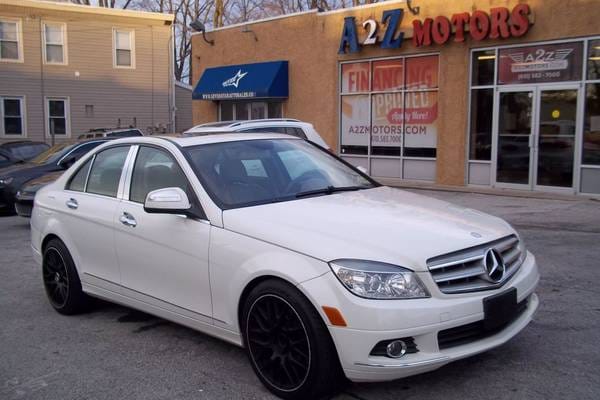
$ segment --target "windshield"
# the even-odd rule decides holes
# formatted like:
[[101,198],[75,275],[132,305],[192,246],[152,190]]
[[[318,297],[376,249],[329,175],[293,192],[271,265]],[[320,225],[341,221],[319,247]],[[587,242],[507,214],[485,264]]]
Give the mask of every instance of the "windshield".
[[303,197],[326,195],[341,191],[371,188],[377,184],[326,152],[305,141],[290,139],[263,139],[226,142],[189,147],[184,150],[190,157],[197,175],[215,202],[222,208],[234,208],[296,199]]
[[57,161],[63,156],[69,152],[74,146],[73,144],[62,143],[64,144],[58,144],[51,147],[47,150],[40,154],[38,156],[31,160],[31,162],[37,164],[41,164],[52,163]]

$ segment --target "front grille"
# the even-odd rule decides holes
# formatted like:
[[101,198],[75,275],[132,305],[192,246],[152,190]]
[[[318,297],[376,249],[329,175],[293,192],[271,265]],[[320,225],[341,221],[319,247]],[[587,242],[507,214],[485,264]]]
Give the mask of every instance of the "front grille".
[[397,340],[402,340],[406,345],[406,354],[411,354],[416,353],[419,351],[414,341],[414,337],[404,337],[406,338],[392,339],[386,340],[378,342],[374,347],[370,353],[371,356],[387,356],[387,347],[390,342]]
[[[434,257],[426,261],[430,272],[441,292],[449,294],[495,289],[500,287],[509,280],[522,264],[526,256],[526,252],[519,240],[514,234],[485,244]],[[504,266],[504,273],[500,274],[498,270],[490,275],[485,263],[494,263],[494,257],[499,265],[501,262]],[[492,255],[488,253],[493,250]]]
[[517,319],[527,308],[528,298],[519,303],[516,311],[509,321],[502,325],[491,330],[486,330],[484,326],[484,321],[482,320],[471,323],[448,329],[438,332],[438,345],[440,350],[442,350],[480,340],[493,335],[501,331]]

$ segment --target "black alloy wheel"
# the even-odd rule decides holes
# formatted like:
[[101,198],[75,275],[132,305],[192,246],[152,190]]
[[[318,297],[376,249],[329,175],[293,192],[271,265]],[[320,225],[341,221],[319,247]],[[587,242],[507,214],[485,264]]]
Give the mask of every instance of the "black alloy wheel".
[[323,318],[307,297],[292,284],[276,278],[269,278],[257,284],[244,299],[240,316],[240,323],[245,347],[253,369],[263,384],[274,394],[284,399],[293,400],[313,400],[329,398],[337,392],[345,380],[334,343]]
[[53,247],[48,247],[45,252],[43,262],[43,279],[45,288],[49,299],[52,305],[56,308],[60,308],[64,307],[67,301],[69,293],[69,281],[66,264],[58,250]]
[[247,319],[247,336],[249,352],[262,376],[274,386],[283,391],[291,391],[300,387],[307,378],[311,360],[311,352],[310,345],[306,330],[298,314],[288,302],[281,297],[271,294],[265,294],[254,301],[250,308]]
[[52,307],[61,314],[70,315],[87,311],[91,304],[91,299],[83,292],[80,280],[73,260],[66,246],[61,240],[54,238],[47,243],[43,250],[42,272],[43,278],[43,282],[47,296]]

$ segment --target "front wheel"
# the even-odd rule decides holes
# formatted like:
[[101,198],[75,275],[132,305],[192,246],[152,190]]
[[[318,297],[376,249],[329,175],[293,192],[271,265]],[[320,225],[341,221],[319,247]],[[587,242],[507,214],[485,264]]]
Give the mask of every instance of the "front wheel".
[[333,395],[337,391],[342,379],[342,374],[334,344],[322,319],[309,301],[294,287],[284,282],[276,280],[269,280],[261,283],[251,291],[244,305],[242,325],[246,349],[254,370],[261,381],[269,390],[278,396],[287,399],[319,399]]

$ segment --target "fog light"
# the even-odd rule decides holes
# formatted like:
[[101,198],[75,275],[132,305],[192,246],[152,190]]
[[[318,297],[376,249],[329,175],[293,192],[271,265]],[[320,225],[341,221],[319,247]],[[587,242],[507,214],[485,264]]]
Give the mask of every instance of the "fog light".
[[396,340],[389,343],[386,348],[386,353],[389,357],[394,358],[399,358],[406,354],[407,350],[407,346],[405,342],[401,340]]

